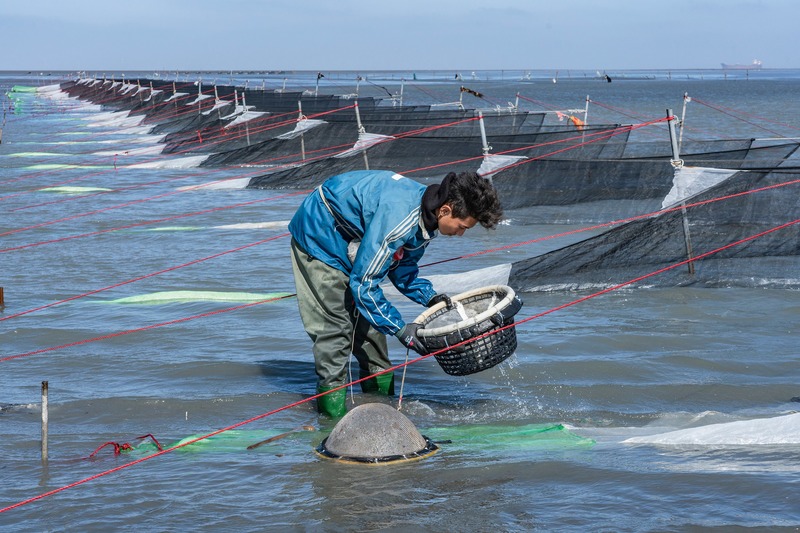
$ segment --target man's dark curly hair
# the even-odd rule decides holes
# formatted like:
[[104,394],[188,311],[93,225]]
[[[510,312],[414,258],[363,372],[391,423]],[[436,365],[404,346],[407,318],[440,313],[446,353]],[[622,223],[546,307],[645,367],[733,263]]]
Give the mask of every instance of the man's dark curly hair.
[[464,172],[457,174],[451,172],[443,180],[449,182],[448,197],[446,202],[451,206],[453,216],[459,218],[474,217],[482,227],[493,229],[501,219],[503,213],[497,193],[490,181],[473,172]]

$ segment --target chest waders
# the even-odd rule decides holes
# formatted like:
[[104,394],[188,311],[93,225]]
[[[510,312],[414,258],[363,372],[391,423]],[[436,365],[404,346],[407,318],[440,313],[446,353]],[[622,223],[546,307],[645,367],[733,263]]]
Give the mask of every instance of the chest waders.
[[[359,364],[359,377],[363,378],[392,366],[388,356],[386,336],[379,332],[365,319],[359,317],[349,285],[349,276],[311,257],[292,240],[291,255],[299,310],[305,329],[312,341],[316,373],[318,378],[317,393],[324,393],[347,383],[347,369],[350,353],[355,356]],[[347,412],[345,388],[320,396],[317,401],[318,411],[333,417],[341,417]],[[394,393],[394,373],[386,373],[361,383],[362,392],[374,392],[390,395]]]

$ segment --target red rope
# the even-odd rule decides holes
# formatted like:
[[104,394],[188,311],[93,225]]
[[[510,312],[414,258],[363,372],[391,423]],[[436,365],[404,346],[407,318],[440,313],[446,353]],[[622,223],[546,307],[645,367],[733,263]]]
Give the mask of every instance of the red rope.
[[[87,174],[55,184],[51,184],[37,189],[22,191],[4,196],[0,196],[0,201],[39,191],[52,187],[61,186],[83,180],[87,178],[104,174],[111,170],[102,170]],[[258,133],[294,123],[300,119],[294,118],[271,124],[263,127],[250,130],[250,134]],[[142,164],[160,161],[167,158],[192,152],[192,147],[169,154],[165,154],[139,162],[138,164]],[[353,108],[355,106],[347,106],[309,116],[308,118],[313,118]],[[247,132],[241,134],[223,139],[212,143],[205,143],[211,145],[246,136]],[[295,115],[295,111],[281,115],[275,115],[257,120],[273,119],[279,117],[291,115]]]
[[795,220],[750,236],[713,250],[638,277],[630,280],[528,317],[507,326],[493,330],[484,334],[443,349],[399,364],[387,369],[329,390],[297,401],[207,434],[173,446],[123,465],[107,470],[72,483],[0,509],[0,513],[40,500],[44,498],[133,466],[194,443],[273,415],[316,399],[320,397],[370,379],[376,376],[388,373],[436,355],[440,352],[452,349],[502,331],[509,328],[578,304],[613,291],[690,263],[703,259],[719,252],[791,226],[800,223],[800,219]]
[[[124,451],[131,451],[134,449],[132,445],[128,443],[121,444],[113,441],[108,441],[97,448],[89,455],[83,459],[91,459],[102,449],[107,446],[113,446],[115,456],[120,455]],[[141,440],[149,437],[154,443],[159,451],[163,451],[163,448],[157,439],[151,434],[147,434],[147,435],[136,437],[136,440]]]
[[0,317],[0,322],[13,318],[21,316],[52,307],[57,305],[116,288],[158,275],[176,270],[213,259],[281,238],[289,236],[289,232],[280,235],[271,237],[266,239],[221,252],[202,258],[137,277],[102,288],[87,292],[35,308],[13,314],[8,316]]
[[660,215],[684,209],[688,209],[716,202],[774,189],[790,185],[800,185],[800,178],[786,182],[762,187],[728,195],[656,211],[650,213],[642,214],[577,229],[554,234],[526,241],[486,250],[425,264],[419,267],[427,267],[460,259],[473,257],[506,250],[557,238],[578,234],[583,232],[606,228],[617,225]]
[[137,328],[117,332],[97,337],[82,340],[47,348],[40,349],[30,352],[0,358],[0,363],[7,361],[62,349],[86,344],[97,341],[113,338],[166,326],[187,322],[197,319],[216,315],[247,308],[262,304],[280,300],[295,296],[296,295],[292,294],[258,301],[218,310],[181,318]]
[[[472,257],[565,236],[573,235],[581,232],[593,230],[649,217],[682,209],[687,209],[724,200],[791,185],[800,184],[800,179],[767,186],[720,197],[654,212],[569,231],[514,244],[447,259],[422,265],[421,268],[464,258]],[[38,350],[2,358],[0,362],[57,350],[104,339],[171,324],[185,320],[191,320],[205,315],[199,315],[183,319],[167,322],[146,327],[84,340],[73,343]],[[126,282],[80,295],[57,302],[52,303],[42,307],[0,319],[0,321],[20,315],[29,313],[111,288],[137,280],[131,280]],[[269,302],[274,300],[266,300],[264,301],[223,310],[225,312]],[[284,296],[284,298],[296,296],[294,294]],[[273,238],[288,236],[288,233]]]
[[761,117],[743,112],[744,111],[736,111],[720,106],[715,106],[692,96],[692,100],[700,104],[720,112],[726,115],[734,118],[780,137],[785,137],[784,135],[744,119],[741,115],[745,115],[757,118],[764,121],[796,130],[800,128]]
[[74,239],[98,235],[111,232],[154,224],[167,221],[210,213],[254,204],[293,196],[301,194],[307,194],[311,190],[306,190],[275,197],[261,198],[245,202],[212,208],[195,212],[187,213],[121,226],[80,234],[71,235],[59,238],[36,242],[18,246],[0,249],[0,253],[5,253],[43,245],[61,242]]
[[[180,190],[172,191],[158,195],[136,200],[70,216],[29,226],[6,231],[0,235],[4,236],[79,218],[152,200],[201,188],[210,185],[206,183]],[[376,144],[440,129],[476,120],[479,118],[475,117],[446,124],[423,128],[402,134],[380,141]],[[5,252],[69,239],[73,237],[40,242],[12,248],[0,249],[0,252]],[[221,180],[221,182],[237,179],[251,175],[263,174],[262,169],[252,172]],[[303,161],[310,162],[327,157],[331,154],[325,153],[317,157],[307,158]],[[352,145],[348,144],[337,147],[328,147],[316,151],[329,151],[333,148],[347,147],[349,149]],[[282,156],[271,160],[281,159],[290,156]],[[258,161],[253,164],[263,164],[265,161]],[[284,166],[290,166],[295,163],[290,163]],[[272,170],[280,170],[280,167]]]

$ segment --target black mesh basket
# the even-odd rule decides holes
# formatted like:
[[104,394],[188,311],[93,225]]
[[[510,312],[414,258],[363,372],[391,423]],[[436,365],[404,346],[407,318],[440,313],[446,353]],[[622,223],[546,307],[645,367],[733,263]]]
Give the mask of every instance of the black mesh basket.
[[[516,334],[513,317],[521,309],[522,303],[511,288],[503,285],[494,285],[466,292],[452,297],[453,308],[449,309],[441,302],[420,315],[415,321],[421,325],[417,332],[429,352],[435,352],[434,356],[441,367],[447,374],[460,376],[472,374],[495,366],[513,354],[517,346]],[[450,349],[445,349],[471,339],[475,340]]]

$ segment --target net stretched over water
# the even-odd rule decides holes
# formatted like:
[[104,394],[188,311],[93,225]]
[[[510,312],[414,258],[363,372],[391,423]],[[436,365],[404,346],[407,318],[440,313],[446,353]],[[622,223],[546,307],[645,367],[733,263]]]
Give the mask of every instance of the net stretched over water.
[[[277,189],[315,186],[331,176],[353,170],[363,170],[368,167],[389,170],[419,178],[441,178],[449,172],[476,171],[481,167],[483,156],[483,140],[481,136],[448,136],[442,134],[434,136],[387,138],[360,151],[334,155],[298,166],[277,170],[252,179],[249,188]],[[617,132],[616,124],[594,128],[591,133],[602,137],[596,142],[586,144],[581,134],[572,128],[554,127],[543,127],[539,133],[508,135],[487,135],[487,142],[494,152],[512,152],[515,158],[526,159],[541,157],[558,149],[574,157],[598,157],[609,142],[624,143],[625,131],[612,136],[609,132]],[[449,128],[440,131],[449,133]]]
[[[202,130],[201,134],[206,138],[217,138],[215,143],[199,143],[195,135],[174,136],[166,138],[165,152],[184,151],[214,152],[221,154],[212,163],[230,165],[265,159],[275,151],[275,143],[281,144],[284,154],[300,156],[301,151],[331,150],[356,141],[359,133],[358,121],[353,107],[341,107],[337,112],[327,113],[314,120],[323,120],[319,126],[305,133],[298,143],[280,143],[289,131],[296,127],[295,121],[284,113],[272,118],[266,118],[239,125],[234,129],[226,126],[223,131]],[[443,135],[442,131],[433,128],[447,124],[445,135],[452,137],[467,137],[480,135],[477,111],[472,109],[439,110],[424,106],[406,106],[394,108],[379,107],[362,109],[359,102],[360,125],[366,132],[384,135],[395,135],[413,132],[418,137]],[[492,111],[484,113],[484,125],[486,133],[490,135],[523,133],[537,131],[544,119],[544,114],[532,114],[524,112]],[[269,122],[283,124],[281,130],[276,130]],[[303,108],[304,116],[316,116]],[[301,150],[300,141],[305,143]]]
[[[669,155],[644,158],[580,159],[546,158],[524,163],[500,171],[493,175],[493,181],[505,210],[512,210],[537,206],[541,208],[514,219],[522,223],[587,223],[602,222],[655,210],[673,186],[673,169]],[[798,149],[798,143],[783,143],[765,146],[750,147],[750,139],[740,149],[690,153],[680,156],[686,164],[731,169],[758,169],[779,167]],[[725,141],[725,148],[732,146],[729,141]]]
[[[508,285],[519,291],[576,290],[598,290],[614,286],[712,251],[718,252],[638,282],[637,286],[773,287],[780,288],[800,288],[800,225],[794,224],[725,249],[720,248],[800,219],[800,169],[792,168],[757,171],[736,171],[729,176],[720,170],[689,168],[678,172],[674,191],[669,192],[674,210],[629,222],[596,236],[542,255],[513,263]],[[690,190],[696,180],[706,183],[717,183],[683,200],[688,207],[681,209],[681,190]],[[687,178],[684,172],[693,174]]]

